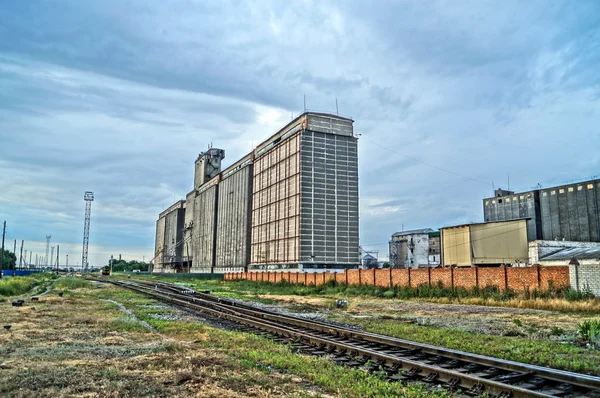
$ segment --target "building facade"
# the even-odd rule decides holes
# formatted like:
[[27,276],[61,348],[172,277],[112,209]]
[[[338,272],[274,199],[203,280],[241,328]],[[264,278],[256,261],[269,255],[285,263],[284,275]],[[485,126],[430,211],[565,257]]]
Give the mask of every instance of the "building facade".
[[502,221],[523,218],[530,218],[527,222],[527,235],[529,241],[540,240],[560,240],[584,242],[600,242],[600,179],[596,179],[577,183],[564,185],[518,193],[502,190],[496,190],[493,198],[483,199],[484,215],[486,222]]
[[160,214],[156,224],[156,231],[154,264],[159,266],[154,268],[156,272],[170,272],[173,270],[184,269],[188,267],[188,260],[184,254],[184,250],[185,211],[186,201],[178,201]]
[[192,272],[211,272],[215,270],[327,268],[357,267],[360,263],[358,240],[358,163],[357,140],[353,133],[353,120],[335,115],[308,112],[299,116],[258,146],[249,154],[222,171],[221,162],[224,157],[224,151],[214,148],[200,155],[195,163],[194,190],[187,195],[183,230],[184,240],[189,247]]
[[389,245],[389,254],[390,266],[393,268],[418,268],[435,267],[439,265],[441,253],[440,246],[440,233],[430,228],[398,232],[392,235]]
[[527,219],[505,221],[498,222],[467,224],[441,228],[442,263],[447,266],[470,266],[474,265],[485,266],[491,266],[503,264],[524,264],[528,263]]

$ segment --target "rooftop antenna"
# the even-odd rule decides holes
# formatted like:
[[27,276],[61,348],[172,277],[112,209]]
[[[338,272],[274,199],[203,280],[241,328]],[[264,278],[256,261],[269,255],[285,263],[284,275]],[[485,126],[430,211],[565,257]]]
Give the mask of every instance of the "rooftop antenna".
[[339,111],[338,104],[337,96],[335,100],[336,104],[336,115],[340,116],[339,115]]
[[495,187],[493,179],[492,181],[492,187],[495,192]]
[[507,182],[508,188],[506,189],[510,191],[510,175],[508,172],[507,177]]
[[304,112],[306,112],[306,96],[304,93]]

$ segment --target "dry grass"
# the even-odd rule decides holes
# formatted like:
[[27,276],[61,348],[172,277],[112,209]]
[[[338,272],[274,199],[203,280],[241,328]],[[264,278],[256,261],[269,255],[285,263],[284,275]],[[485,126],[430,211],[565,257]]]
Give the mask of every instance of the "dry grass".
[[[2,372],[0,395],[14,397],[129,397],[136,396],[171,397],[254,397],[309,396],[315,394],[306,392],[306,381],[297,378],[293,380],[284,374],[266,374],[256,369],[245,368],[220,350],[200,347],[202,340],[198,335],[192,342],[184,337],[176,339],[136,326],[137,320],[125,317],[116,307],[94,297],[99,289],[108,294],[117,293],[117,289],[92,287],[72,289],[61,298],[51,292],[38,303],[29,302],[23,307],[11,307],[9,303],[0,303],[0,325],[11,325],[10,332],[0,328],[0,368]],[[142,303],[145,298],[136,298],[133,302]]]
[[532,309],[567,312],[600,313],[600,299],[590,299],[578,301],[570,301],[563,299],[529,299],[517,298],[506,300],[498,300],[473,297],[474,298],[449,299],[451,298],[433,298],[422,301],[449,304],[460,304],[479,305],[501,307],[507,307],[525,309]]

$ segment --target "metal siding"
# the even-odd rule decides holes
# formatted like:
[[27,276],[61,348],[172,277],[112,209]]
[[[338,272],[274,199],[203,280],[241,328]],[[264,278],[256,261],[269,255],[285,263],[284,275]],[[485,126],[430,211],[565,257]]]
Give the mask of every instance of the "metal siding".
[[312,114],[308,114],[308,125],[307,130],[324,133],[342,135],[352,137],[353,135],[353,129],[352,120],[337,118],[334,116],[325,116]]
[[216,261],[216,267],[234,266],[239,267],[245,267],[249,262],[248,254],[249,214],[250,192],[253,166],[249,165],[225,178],[219,183],[219,188],[217,226]]
[[500,223],[470,225],[470,235],[473,258],[473,264],[491,264],[521,262],[526,262],[528,258],[527,227],[525,220],[517,220]]
[[301,215],[300,238],[300,258],[303,263],[354,265],[360,262],[358,235],[359,224],[358,211],[358,169],[357,140],[353,137],[304,130],[301,141]]
[[[560,237],[566,240],[571,240],[570,237],[571,235],[569,225],[569,207],[565,188],[559,188],[555,190],[558,203],[558,211],[559,219],[558,223],[559,227],[559,233]],[[561,194],[560,190],[564,190]]]
[[165,217],[161,217],[157,220],[156,227],[155,250],[155,264],[162,263],[162,254],[164,249],[165,235]]
[[445,265],[467,266],[471,266],[470,239],[470,231],[468,226],[461,226],[463,227],[449,228],[443,228],[441,231],[442,239],[443,261]]
[[590,234],[590,240],[594,242],[600,242],[600,214],[598,210],[599,206],[596,202],[597,189],[590,189],[585,185],[582,184],[582,190],[586,197],[588,217],[588,223]]
[[590,241],[590,234],[588,214],[588,208],[586,194],[583,186],[579,185],[573,187],[574,190],[573,195],[575,196],[575,200],[577,204],[577,214],[578,216],[577,221],[581,241]]
[[213,255],[214,243],[216,202],[218,185],[213,185],[196,196],[194,204],[194,224],[192,238],[193,268],[209,268],[213,266]]
[[252,222],[250,264],[254,265],[269,264],[297,264],[299,260],[300,191],[299,132],[278,143],[255,159],[254,164],[252,187]]

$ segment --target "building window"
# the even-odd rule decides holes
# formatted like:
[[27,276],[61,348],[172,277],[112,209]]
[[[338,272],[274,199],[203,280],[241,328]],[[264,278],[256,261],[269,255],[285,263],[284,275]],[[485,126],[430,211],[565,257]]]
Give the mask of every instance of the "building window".
[[543,197],[547,196],[547,192],[543,191],[545,192],[542,192],[542,196],[545,196]]
[[498,203],[501,204],[502,203],[502,199],[498,199]]
[[485,202],[486,207],[488,205],[489,203],[489,202],[487,199]]
[[583,187],[584,186],[579,186],[577,187],[579,192],[580,191],[581,191]]
[[574,191],[574,187],[568,187],[568,192],[573,192]]
[[[587,187],[589,189],[593,189],[593,184],[588,184]],[[600,187],[600,184],[599,185]]]
[[559,192],[561,194],[563,194],[565,192],[564,189],[560,189]]
[[511,199],[510,201],[510,198],[506,198],[506,202],[509,203],[510,203]]
[[556,193],[555,189],[554,191],[553,189],[551,192],[551,195],[555,195]]
[[492,200],[492,204],[495,204],[495,200]]
[[524,195],[520,195],[520,200],[524,200]]

